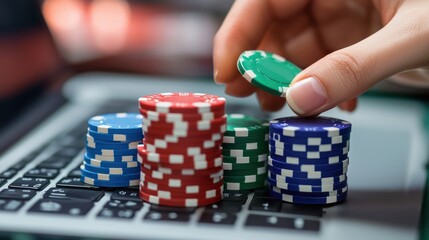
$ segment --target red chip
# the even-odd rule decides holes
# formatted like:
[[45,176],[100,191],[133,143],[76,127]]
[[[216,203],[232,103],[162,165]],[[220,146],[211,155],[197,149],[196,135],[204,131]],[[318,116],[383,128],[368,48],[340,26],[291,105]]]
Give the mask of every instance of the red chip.
[[152,166],[147,164],[143,164],[142,163],[141,168],[145,168],[152,171],[168,175],[179,175],[188,176],[197,175],[195,176],[202,175],[208,175],[216,173],[222,170],[223,170],[223,166],[207,169],[198,170],[190,168],[188,169],[178,169],[164,168],[157,166]]
[[141,191],[139,193],[141,199],[152,204],[156,204],[175,207],[197,207],[210,205],[215,203],[221,200],[222,199],[222,195],[209,199],[189,198],[167,199],[162,198],[148,194],[145,193]]
[[140,112],[144,118],[151,121],[155,121],[163,123],[170,123],[179,121],[184,122],[194,122],[204,120],[214,120],[214,119],[223,117],[225,115],[225,111],[223,110],[224,109],[213,112],[203,113],[192,114],[194,113],[183,114],[185,113],[159,113],[154,111],[150,111],[140,108]]
[[144,174],[142,171],[140,175],[140,180],[143,181],[147,181],[158,184],[166,185],[170,187],[179,187],[188,185],[193,184],[197,181],[202,184],[204,184],[208,185],[217,183],[223,181],[223,175],[216,177],[210,178],[212,177],[200,178],[193,179],[187,178],[182,178],[181,176],[177,176],[173,177],[175,178],[167,177],[167,175],[163,175],[162,179],[156,178],[152,176]]
[[171,187],[165,184],[161,183],[155,183],[148,181],[140,181],[140,185],[144,186],[149,189],[157,191],[161,190],[178,192],[187,193],[199,193],[203,191],[208,190],[215,188],[221,188],[223,185],[223,181],[213,184],[210,183],[208,184],[198,182],[188,183],[190,184],[185,184],[181,186],[177,186]]
[[173,122],[163,122],[145,119],[143,119],[143,123],[142,127],[144,131],[148,131],[153,130],[157,131],[162,130],[163,132],[170,131],[168,132],[179,131],[183,131],[192,132],[196,131],[199,132],[203,132],[220,131],[225,124],[226,126],[226,116],[225,116],[211,120],[205,120],[190,122],[177,121],[172,123]]
[[158,171],[154,171],[144,167],[141,167],[141,172],[146,176],[156,179],[165,180],[174,179],[178,179],[182,180],[186,182],[192,182],[192,180],[196,181],[201,182],[211,181],[213,179],[217,179],[223,176],[223,169],[220,170],[216,172],[200,175],[174,175],[163,173]]
[[149,189],[141,183],[140,187],[140,191],[147,194],[154,196],[158,196],[158,197],[167,199],[188,198],[209,199],[220,196],[223,192],[223,188],[222,187],[218,188],[214,188],[206,190],[202,190],[201,192],[197,193],[185,193],[180,191],[162,190],[153,190]]

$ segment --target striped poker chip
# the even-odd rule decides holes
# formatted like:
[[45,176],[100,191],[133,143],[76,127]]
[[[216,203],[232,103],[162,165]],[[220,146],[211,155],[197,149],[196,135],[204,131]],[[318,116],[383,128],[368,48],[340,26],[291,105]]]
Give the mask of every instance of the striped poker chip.
[[[174,178],[164,177],[163,179],[155,178],[152,176],[147,175],[142,172],[140,172],[140,179],[143,181],[148,181],[154,183],[156,183],[169,186],[170,187],[178,187],[185,186],[190,184],[194,184],[196,180],[190,179],[183,179],[182,176],[178,176]],[[217,177],[209,178],[211,177],[206,178],[202,181],[200,181],[197,177],[197,181],[198,181],[205,184],[214,184],[223,181],[223,176],[219,176],[221,177]]]
[[349,153],[349,146],[343,147],[345,148],[336,149],[326,152],[311,151],[303,152],[290,151],[283,149],[270,146],[269,148],[270,152],[270,155],[280,156],[286,156],[303,158],[312,159],[328,158],[334,156],[341,156]]
[[136,134],[118,134],[120,133],[108,134],[95,132],[91,130],[88,127],[88,131],[87,134],[93,138],[99,140],[105,141],[124,142],[137,141],[141,141],[143,138],[143,132],[141,131],[140,133]]
[[123,162],[136,161],[138,160],[137,155],[138,154],[131,155],[113,156],[107,156],[99,154],[94,154],[90,152],[86,152],[85,154],[87,158],[94,159],[102,161],[117,162]]
[[87,170],[84,165],[81,165],[80,168],[82,176],[85,176],[96,180],[111,181],[125,181],[138,180],[140,176],[140,174],[139,173],[127,174],[118,175],[114,174],[107,174],[97,173]]
[[221,133],[225,132],[226,126],[226,124],[222,124],[224,125],[215,126],[212,128],[208,129],[194,130],[178,129],[174,129],[155,127],[150,126],[150,127],[144,125],[142,128],[145,134],[149,132],[151,133],[151,135],[163,137],[167,136],[184,137],[203,137],[212,135],[217,133]]
[[99,167],[93,166],[84,162],[82,165],[84,169],[94,173],[101,174],[115,175],[134,174],[139,173],[140,169],[140,167],[128,168],[113,168]]
[[235,149],[222,149],[222,154],[223,156],[236,157],[242,157],[259,155],[266,154],[269,152],[268,148],[262,148],[258,149],[251,150]]
[[201,93],[162,93],[158,94],[154,94],[138,98],[140,108],[151,111],[155,111],[159,113],[205,113],[209,112],[220,111],[224,109],[226,102],[225,98],[214,95]]
[[209,152],[205,154],[196,155],[173,154],[162,154],[158,153],[150,152],[146,149],[145,145],[138,145],[138,155],[141,159],[137,159],[142,163],[152,163],[175,164],[192,165],[192,163],[205,162],[209,163],[214,161],[218,161],[217,159],[221,157],[221,149],[213,152]]
[[268,159],[268,154],[259,154],[261,155],[249,156],[235,157],[223,156],[223,159],[224,163],[235,164],[245,164],[261,162],[266,162]]
[[269,184],[278,188],[286,190],[302,192],[328,192],[341,189],[347,186],[347,181],[332,184],[318,185],[297,184],[296,184],[281,182],[280,182],[268,177],[267,179]]
[[124,150],[108,149],[102,149],[86,147],[86,152],[88,153],[100,155],[117,157],[127,155],[136,155],[137,153],[137,149]]
[[327,137],[297,137],[283,136],[283,134],[273,132],[269,132],[269,139],[273,141],[285,143],[283,144],[300,144],[308,146],[317,146],[327,144],[340,144],[350,140],[350,134],[342,135]]
[[216,173],[221,171],[224,168],[222,166],[213,168],[199,170],[190,168],[188,169],[175,169],[162,167],[158,166],[154,166],[146,164],[141,164],[141,168],[145,168],[153,172],[169,175],[178,175],[189,176],[208,175]]
[[223,195],[208,199],[190,198],[167,199],[162,198],[148,194],[145,193],[141,191],[139,193],[141,198],[145,201],[150,203],[153,204],[169,206],[174,207],[198,207],[213,204],[222,200],[222,196]]
[[202,113],[191,114],[175,113],[161,113],[154,111],[147,110],[140,108],[140,112],[144,118],[151,121],[155,121],[169,123],[180,121],[181,122],[194,122],[204,120],[212,120],[218,118],[219,118],[225,115],[225,111],[223,109],[218,111]]
[[247,169],[237,170],[224,170],[224,176],[228,176],[247,175],[263,175],[267,173],[267,168],[265,165],[261,167]]
[[95,159],[88,158],[85,154],[84,159],[84,163],[95,167],[112,168],[134,168],[139,166],[139,164],[137,161],[119,162],[104,161]]
[[232,191],[251,190],[261,188],[265,186],[266,185],[266,181],[265,179],[262,181],[249,183],[237,182],[228,182],[224,181],[224,186],[225,190]]
[[149,152],[161,154],[169,154],[173,152],[176,154],[181,154],[189,156],[192,156],[206,154],[216,154],[219,150],[221,145],[221,141],[215,142],[207,142],[209,141],[203,142],[201,140],[200,144],[190,145],[183,144],[181,147],[180,144],[168,144],[167,146],[158,144],[158,146],[145,141],[142,141],[147,151]]
[[140,186],[145,186],[145,188],[156,191],[164,190],[167,191],[171,191],[180,192],[188,194],[197,194],[207,190],[215,189],[220,188],[222,187],[224,182],[223,181],[217,182],[219,183],[211,184],[197,183],[195,182],[178,186],[168,186],[168,184],[150,182],[150,181],[141,180],[140,182]]
[[264,174],[258,175],[254,174],[252,175],[234,176],[224,176],[224,181],[227,182],[232,182],[247,183],[251,183],[264,181],[266,179],[267,175],[265,172]]
[[115,113],[111,114],[98,115],[93,117],[88,120],[88,128],[92,131],[105,134],[133,134],[137,135],[141,133],[142,122],[143,116],[137,113]]
[[332,156],[327,158],[313,159],[301,158],[297,157],[285,156],[278,156],[274,154],[270,154],[270,158],[271,158],[278,161],[283,162],[290,164],[331,164],[338,163],[347,159],[348,159],[348,154],[346,154],[338,156]]
[[346,200],[347,194],[347,192],[336,195],[323,197],[317,196],[304,196],[294,195],[284,194],[280,192],[274,191],[273,189],[269,189],[269,194],[273,197],[281,200],[287,202],[297,204],[312,204],[316,205],[327,204],[333,204],[341,202]]
[[275,119],[270,121],[269,128],[270,126],[270,132],[275,133],[281,134],[282,136],[295,137],[330,137],[343,135],[350,134],[352,126],[350,122],[344,120],[320,116],[313,118],[289,117]]
[[206,199],[210,199],[216,197],[217,197],[223,193],[223,186],[216,188],[205,190],[200,191],[202,192],[196,193],[184,193],[179,191],[163,190],[152,190],[148,188],[143,184],[140,184],[140,191],[147,194],[165,199],[191,198]]
[[308,197],[321,197],[336,196],[340,194],[345,193],[348,191],[348,187],[346,186],[343,188],[337,190],[325,192],[302,192],[286,190],[270,185],[268,187],[272,190],[277,192],[280,193],[290,195]]
[[211,181],[212,179],[219,178],[223,176],[223,169],[219,169],[221,170],[215,172],[202,175],[176,175],[166,174],[158,171],[154,171],[150,169],[143,167],[141,167],[141,172],[147,176],[155,179],[159,179],[164,180],[180,178],[182,180],[188,180],[203,181],[207,180]]
[[270,140],[269,143],[270,146],[275,148],[276,149],[282,149],[285,151],[306,152],[329,152],[337,149],[341,149],[347,147],[349,147],[349,139],[345,142],[337,144],[323,144],[315,146],[308,146],[304,144],[288,144],[281,142],[273,140]]
[[270,171],[268,171],[268,177],[269,177],[279,182],[282,182],[294,184],[315,185],[324,185],[337,183],[348,180],[347,179],[347,174],[343,174],[338,176],[315,179],[302,178],[288,177],[281,175],[276,174]]
[[339,176],[347,173],[348,167],[332,171],[309,171],[305,172],[279,168],[268,165],[268,171],[269,171],[278,175],[281,175],[286,177],[305,178],[312,179],[316,179]]
[[87,184],[95,186],[104,187],[113,187],[111,188],[118,187],[130,187],[137,186],[139,185],[139,181],[138,179],[125,181],[112,181],[100,180],[89,177],[83,174],[81,176],[81,181]]
[[296,164],[289,164],[269,158],[268,161],[268,165],[278,168],[296,171],[307,172],[328,171],[333,171],[343,169],[348,167],[349,165],[349,160],[347,159],[338,163],[328,164],[304,164],[300,165]]
[[203,120],[192,122],[185,121],[165,122],[156,121],[143,118],[143,123],[142,127],[158,129],[173,131],[173,130],[194,131],[209,131],[215,129],[219,129],[221,126],[226,124],[226,115],[212,120]]
[[86,146],[90,148],[97,149],[108,149],[125,150],[136,149],[138,144],[141,144],[142,141],[124,142],[120,142],[106,141],[96,140],[89,135],[87,134],[86,142]]
[[242,137],[251,137],[253,138],[258,137],[262,137],[269,132],[269,124],[267,121],[254,118],[241,114],[227,114],[227,126],[226,130],[224,134],[225,136]]
[[240,143],[228,144],[230,143],[222,143],[222,148],[225,149],[234,149],[251,150],[266,149],[268,146],[269,145],[267,141],[261,141],[259,142]]
[[265,167],[266,165],[266,163],[265,162],[249,163],[239,164],[223,162],[223,169],[225,170],[234,171],[236,170],[241,171],[239,170],[255,169],[261,167]]
[[223,143],[230,144],[243,144],[255,142],[262,142],[267,141],[267,143],[269,139],[269,135],[267,132],[266,134],[258,136],[259,137],[243,137],[227,136],[223,136]]
[[211,136],[210,135],[210,139],[198,138],[174,138],[176,139],[170,138],[158,138],[150,136],[145,136],[145,142],[156,146],[157,147],[162,148],[166,148],[173,147],[177,148],[184,145],[189,146],[199,146],[204,148],[208,148],[213,147],[216,145],[220,145],[222,136],[218,133]]

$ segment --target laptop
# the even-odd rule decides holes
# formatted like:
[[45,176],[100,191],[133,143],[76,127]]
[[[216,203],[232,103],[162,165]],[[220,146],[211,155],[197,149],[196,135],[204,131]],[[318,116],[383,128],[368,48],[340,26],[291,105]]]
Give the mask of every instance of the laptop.
[[[423,121],[426,109],[424,104],[416,100],[365,95],[361,98],[359,109],[353,113],[346,113],[333,109],[322,115],[345,119],[353,123],[353,129],[351,135],[348,196],[346,201],[339,204],[324,206],[295,205],[270,198],[264,188],[253,191],[226,191],[221,202],[210,206],[195,208],[177,208],[160,206],[140,201],[137,188],[99,188],[81,183],[79,167],[83,159],[87,121],[92,116],[103,113],[122,112],[138,112],[138,97],[160,92],[202,92],[227,97],[227,113],[241,113],[260,118],[270,119],[294,115],[287,107],[276,113],[261,112],[255,97],[237,98],[224,95],[224,88],[206,79],[174,79],[145,76],[93,72],[72,77],[60,90],[65,101],[36,126],[27,131],[20,139],[5,150],[0,157],[0,239],[218,239],[417,239],[419,235],[418,227],[426,177],[425,166],[428,154],[427,143]],[[34,108],[41,111],[53,103],[53,99],[37,103]],[[8,132],[19,131],[25,118],[8,128]],[[7,141],[3,135],[0,141]]]

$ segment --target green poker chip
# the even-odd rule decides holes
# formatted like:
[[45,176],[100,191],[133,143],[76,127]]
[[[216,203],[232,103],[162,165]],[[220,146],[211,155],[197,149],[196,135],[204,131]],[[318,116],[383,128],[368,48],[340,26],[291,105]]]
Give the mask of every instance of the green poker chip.
[[225,156],[235,157],[252,156],[264,154],[266,154],[269,152],[268,147],[268,146],[263,148],[251,150],[235,149],[222,149],[222,155]]
[[254,174],[250,175],[234,176],[224,176],[224,182],[228,182],[247,183],[252,183],[259,182],[263,181],[267,179],[267,174],[258,175]]
[[252,150],[267,148],[269,146],[268,141],[258,141],[258,142],[240,143],[223,143],[222,146],[223,149],[235,149]]
[[266,162],[261,162],[246,164],[240,164],[223,162],[223,167],[224,171],[233,171],[238,170],[236,171],[251,169],[255,169],[266,166]]
[[258,50],[254,50],[252,51],[246,51],[241,54],[238,59],[237,64],[238,69],[244,78],[253,85],[273,95],[284,97],[286,96],[287,89],[297,74],[301,72],[301,69],[292,63],[280,56],[272,53]]
[[266,184],[266,180],[261,181],[252,183],[248,183],[232,182],[228,182],[224,181],[224,190],[234,191],[247,190],[251,190],[261,188],[265,186]]
[[267,174],[267,169],[266,165],[261,167],[249,169],[237,170],[224,170],[224,176],[235,176],[252,175],[262,175]]
[[259,137],[241,137],[227,136],[223,136],[223,144],[237,144],[235,143],[242,144],[255,142],[268,141],[269,139],[269,133],[268,133],[264,135],[260,135]]
[[260,155],[251,156],[241,157],[233,157],[223,156],[223,161],[224,163],[239,164],[246,164],[263,162],[267,162],[268,160],[268,154],[262,154]]
[[265,135],[269,133],[269,122],[265,120],[258,119],[241,114],[227,114],[227,127],[224,136],[229,136],[247,138],[247,137],[256,138],[265,138]]

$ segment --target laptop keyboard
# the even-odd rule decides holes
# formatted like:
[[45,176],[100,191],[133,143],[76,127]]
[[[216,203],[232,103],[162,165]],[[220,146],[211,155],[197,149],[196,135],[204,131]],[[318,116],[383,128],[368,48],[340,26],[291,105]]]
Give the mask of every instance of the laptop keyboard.
[[[54,139],[51,143],[40,148],[18,161],[0,174],[0,211],[16,212],[23,211],[27,214],[38,214],[65,215],[77,217],[85,217],[93,210],[98,212],[90,215],[98,219],[110,219],[114,221],[129,221],[141,216],[142,223],[147,222],[177,223],[186,224],[195,219],[198,224],[204,225],[236,227],[238,225],[242,227],[275,228],[287,230],[291,229],[315,232],[319,231],[324,213],[323,206],[314,206],[294,205],[277,200],[268,196],[266,189],[260,189],[253,191],[225,191],[221,202],[209,206],[197,208],[181,208],[153,205],[142,201],[139,197],[137,188],[102,188],[85,184],[80,181],[80,171],[79,166],[82,161],[85,144],[86,123],[82,123],[70,132]],[[245,215],[244,221],[237,221],[240,214]],[[235,106],[240,108],[237,112],[247,111],[239,106]],[[111,110],[101,109],[105,112],[114,112]],[[97,210],[93,207],[97,205],[101,205]]]

